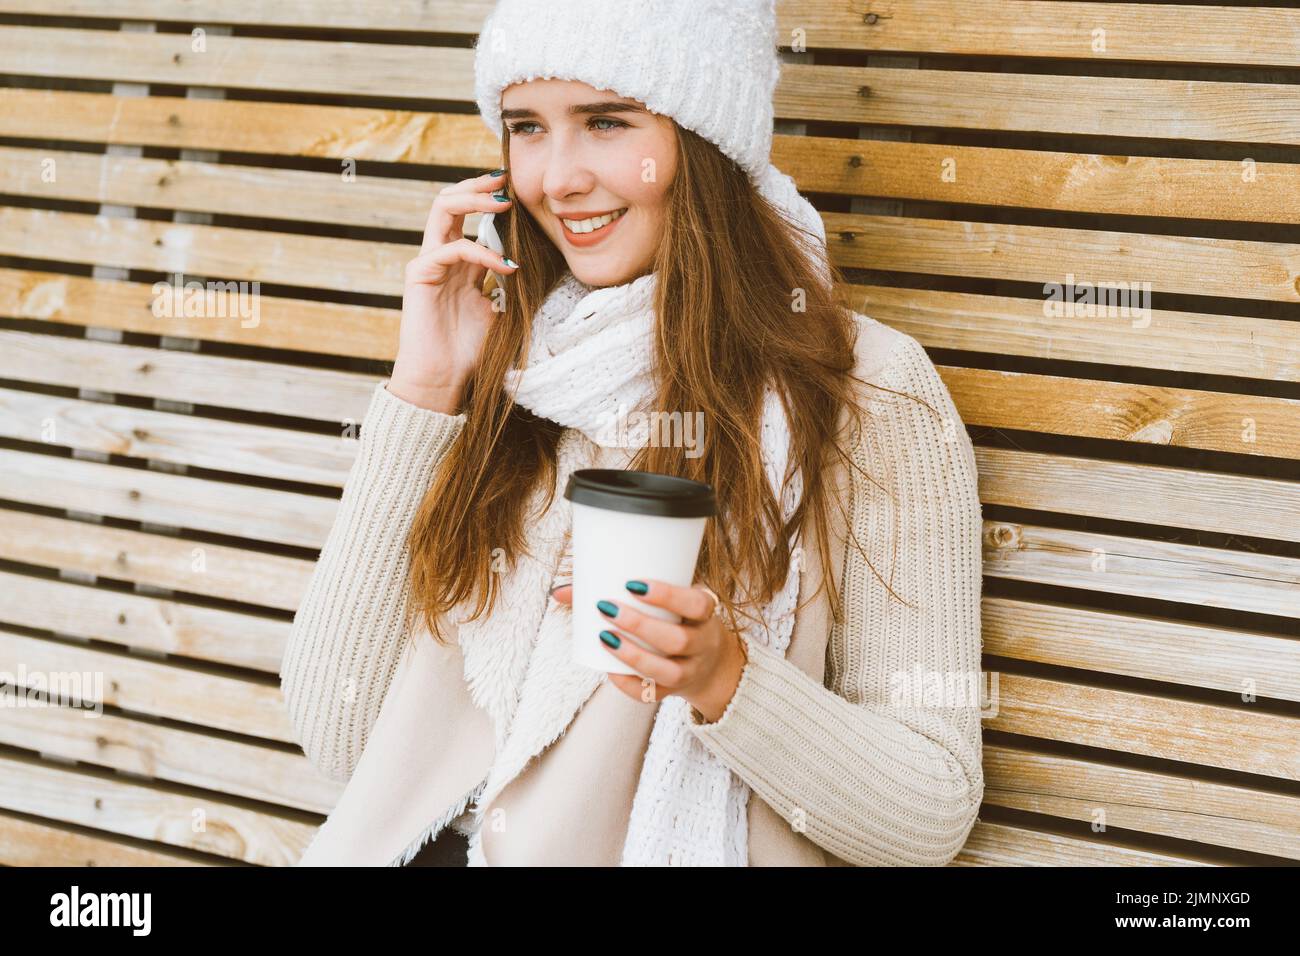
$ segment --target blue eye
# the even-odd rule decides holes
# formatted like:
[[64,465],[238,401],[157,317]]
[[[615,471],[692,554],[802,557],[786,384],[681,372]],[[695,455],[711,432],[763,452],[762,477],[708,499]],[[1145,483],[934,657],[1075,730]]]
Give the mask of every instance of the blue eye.
[[[597,123],[607,123],[612,125],[605,127],[598,127],[596,131],[609,131],[620,128],[628,128],[629,124],[622,121],[605,117],[593,117],[589,122],[589,127]],[[505,125],[511,136],[531,136],[534,132],[525,130],[524,127],[530,127],[538,125],[535,121],[521,121],[521,122]]]

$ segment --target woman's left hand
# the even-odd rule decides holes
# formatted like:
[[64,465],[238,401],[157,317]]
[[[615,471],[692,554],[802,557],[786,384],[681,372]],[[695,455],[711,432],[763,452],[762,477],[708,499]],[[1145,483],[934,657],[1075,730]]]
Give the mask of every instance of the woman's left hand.
[[[644,702],[657,701],[674,694],[684,697],[707,723],[720,719],[738,686],[747,658],[742,639],[714,614],[714,597],[703,588],[675,586],[659,580],[646,580],[647,592],[636,596],[640,601],[673,612],[682,618],[680,625],[660,620],[611,597],[604,599],[618,611],[613,617],[598,609],[608,623],[606,630],[620,639],[617,649],[605,644],[606,650],[643,676],[609,673],[608,679],[630,697]],[[552,596],[561,604],[572,605],[572,584],[555,589]],[[652,652],[625,638],[629,633],[657,651]]]

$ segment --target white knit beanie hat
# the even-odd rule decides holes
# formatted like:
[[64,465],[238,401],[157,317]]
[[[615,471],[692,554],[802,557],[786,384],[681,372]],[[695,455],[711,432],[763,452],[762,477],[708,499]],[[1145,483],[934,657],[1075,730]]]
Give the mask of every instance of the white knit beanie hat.
[[[820,215],[798,192],[793,180],[770,164],[774,95],[781,64],[777,53],[775,0],[499,0],[482,25],[476,44],[475,93],[481,117],[496,136],[502,137],[501,94],[511,84],[546,78],[573,80],[643,102],[650,111],[667,116],[711,142],[746,171],[756,188],[794,221],[818,237],[824,256],[825,231]],[[487,244],[501,251],[489,212],[483,216]]]

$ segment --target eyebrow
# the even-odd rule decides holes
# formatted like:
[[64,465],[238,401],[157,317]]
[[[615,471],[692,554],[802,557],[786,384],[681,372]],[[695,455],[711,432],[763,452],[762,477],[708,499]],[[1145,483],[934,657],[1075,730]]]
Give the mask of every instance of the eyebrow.
[[[648,112],[645,108],[637,104],[618,101],[604,101],[570,106],[567,112],[571,115],[582,115],[625,112],[644,114]],[[504,109],[500,113],[502,120],[529,118],[539,116],[534,110],[524,108]]]

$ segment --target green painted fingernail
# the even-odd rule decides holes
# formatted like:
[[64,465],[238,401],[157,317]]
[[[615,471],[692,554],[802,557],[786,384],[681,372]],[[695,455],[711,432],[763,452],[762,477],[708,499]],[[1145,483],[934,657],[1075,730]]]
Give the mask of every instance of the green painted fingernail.
[[606,629],[600,632],[600,638],[609,646],[616,649],[621,645],[621,639]]
[[515,268],[518,267],[518,263],[517,263],[508,257],[503,257],[503,261],[505,265],[511,268]]
[[506,171],[505,168],[500,168],[490,172],[489,175],[495,177],[502,175]]
[[508,202],[510,201],[508,196],[501,193],[494,193],[493,198],[500,202]]
[[601,600],[597,602],[597,606],[601,613],[610,617],[616,617],[618,613],[618,607],[612,603],[606,600]]
[[626,588],[633,593],[640,595],[645,595],[648,591],[648,586],[643,582],[636,580],[626,582]]

